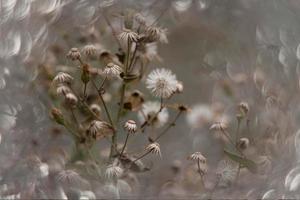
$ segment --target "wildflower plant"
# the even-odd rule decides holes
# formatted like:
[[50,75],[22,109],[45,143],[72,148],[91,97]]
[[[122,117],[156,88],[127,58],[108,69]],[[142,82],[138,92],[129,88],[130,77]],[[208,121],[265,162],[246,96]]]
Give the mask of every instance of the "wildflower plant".
[[[117,30],[108,23],[119,51],[115,53],[111,50],[96,48],[97,44],[90,43],[85,46],[71,48],[65,57],[73,64],[72,74],[60,70],[53,79],[52,86],[58,98],[54,98],[54,105],[51,111],[52,119],[68,131],[74,142],[74,148],[70,161],[70,165],[83,161],[88,161],[93,163],[95,175],[102,181],[109,181],[117,187],[119,179],[135,167],[141,165],[141,159],[150,154],[162,156],[159,139],[175,126],[178,119],[187,109],[183,104],[171,102],[172,98],[183,91],[183,83],[177,80],[176,76],[170,69],[157,67],[152,69],[149,65],[157,53],[155,49],[148,52],[148,45],[156,46],[158,43],[167,41],[165,29],[157,27],[153,24],[149,26],[145,24],[137,12],[135,19],[123,19],[123,28]],[[137,152],[130,153],[125,149],[130,148],[130,139],[139,134],[149,135],[144,148]],[[104,141],[111,146],[108,156],[100,158],[100,154],[93,152],[94,146],[100,141]],[[137,88],[144,88],[149,91],[148,95],[141,93]],[[112,94],[114,99],[119,99],[114,102],[106,98]],[[171,116],[171,110],[176,112],[176,116]],[[138,117],[139,121],[131,119]],[[67,177],[62,175],[59,179]],[[97,61],[93,60],[96,56]]]

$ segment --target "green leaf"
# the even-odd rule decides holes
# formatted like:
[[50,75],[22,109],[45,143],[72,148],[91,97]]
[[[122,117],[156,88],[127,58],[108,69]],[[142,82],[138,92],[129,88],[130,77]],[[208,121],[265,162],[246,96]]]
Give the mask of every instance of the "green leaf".
[[257,172],[257,166],[255,162],[253,161],[236,154],[231,152],[224,149],[224,153],[232,160],[239,163],[243,166],[247,168],[250,172],[255,173]]

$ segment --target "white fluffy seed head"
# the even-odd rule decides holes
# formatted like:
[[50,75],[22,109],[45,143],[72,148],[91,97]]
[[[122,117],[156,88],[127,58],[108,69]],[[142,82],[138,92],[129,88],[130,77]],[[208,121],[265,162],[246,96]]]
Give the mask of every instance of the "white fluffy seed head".
[[71,83],[71,82],[73,79],[74,78],[70,75],[64,72],[60,72],[54,77],[53,82],[54,83],[58,83],[56,84],[63,83]]
[[175,75],[169,70],[163,68],[161,69],[156,69],[151,72],[148,76],[146,80],[146,85],[148,89],[150,89],[153,94],[158,97],[165,98],[169,98],[177,89],[177,84],[178,82]]
[[160,145],[156,142],[152,142],[154,143],[150,143],[146,148],[146,151],[148,151],[152,153],[160,156],[161,158],[161,154]]
[[99,135],[100,137],[105,136],[112,135],[113,131],[113,128],[107,123],[103,121],[95,120],[93,121],[92,121],[89,127],[89,130],[91,134],[97,138]]
[[154,102],[151,101],[147,102],[142,105],[142,109],[139,113],[138,116],[141,122],[142,123],[143,123],[147,120],[153,119],[151,125],[155,126],[154,127],[158,128],[166,124],[169,118],[169,114],[167,108],[163,108],[158,114],[158,112],[160,109],[160,103],[158,102]]
[[135,133],[137,130],[137,126],[136,122],[132,120],[128,120],[124,125],[125,130],[129,133]]

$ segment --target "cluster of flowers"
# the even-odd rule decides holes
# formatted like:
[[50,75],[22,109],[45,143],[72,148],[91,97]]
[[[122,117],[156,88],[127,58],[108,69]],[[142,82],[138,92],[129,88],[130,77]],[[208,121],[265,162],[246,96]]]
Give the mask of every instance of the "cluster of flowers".
[[[75,48],[71,48],[66,57],[74,62],[79,64],[78,69],[80,76],[79,78],[66,72],[60,71],[53,79],[52,84],[56,91],[57,96],[63,98],[63,103],[59,107],[53,107],[51,111],[52,117],[57,123],[65,127],[73,138],[75,145],[75,149],[70,161],[72,163],[82,160],[91,160],[99,169],[104,167],[97,163],[98,158],[91,156],[91,149],[99,140],[104,139],[111,145],[110,152],[107,158],[100,158],[102,159],[106,160],[105,175],[99,177],[110,180],[114,185],[118,184],[118,178],[122,177],[127,171],[136,167],[142,158],[151,153],[161,156],[160,146],[158,141],[168,130],[174,126],[177,120],[188,108],[181,104],[167,103],[176,94],[183,92],[183,85],[169,69],[161,68],[153,69],[149,74],[148,69],[149,62],[158,57],[156,50],[157,42],[167,43],[166,30],[152,25],[148,25],[141,14],[137,14],[131,20],[137,23],[137,27],[125,20],[124,25],[124,29],[118,34],[112,29],[116,41],[119,45],[119,52],[115,54],[91,44],[85,46],[81,49]],[[145,134],[147,127],[152,127],[156,129],[155,134],[148,134],[148,143],[141,155],[130,154],[126,151],[129,138],[137,133],[141,133]],[[146,88],[149,89],[153,96],[160,100],[154,101],[145,101],[145,97],[141,91],[130,88],[139,86],[140,82],[145,82]],[[114,84],[118,86],[117,93],[119,99],[117,108],[109,105],[106,95],[117,87],[109,87]],[[93,67],[92,58],[98,57],[104,66],[103,68]],[[124,130],[126,134],[125,140],[120,147],[118,137]],[[169,119],[169,109],[177,110],[177,114],[173,120]],[[129,113],[136,113],[139,122],[127,117]],[[90,98],[94,95],[98,97],[91,102]]]

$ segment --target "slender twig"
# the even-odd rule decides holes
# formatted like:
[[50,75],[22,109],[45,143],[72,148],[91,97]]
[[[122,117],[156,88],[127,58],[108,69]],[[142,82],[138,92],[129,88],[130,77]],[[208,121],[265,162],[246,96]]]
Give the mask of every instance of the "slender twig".
[[206,188],[204,180],[204,173],[200,166],[200,161],[199,160],[197,161],[198,171],[199,173],[201,178],[201,182],[204,188],[205,190]]
[[156,119],[160,112],[163,110],[164,106],[163,102],[163,98],[161,98],[160,101],[160,107],[158,111],[149,119],[144,119],[146,120],[141,126],[141,128],[140,126],[142,132],[144,132],[147,125],[151,125],[155,119]]
[[176,122],[182,113],[184,111],[179,111],[176,116],[173,120],[174,121],[171,121],[167,127],[153,140],[156,141],[160,138],[165,134],[166,134],[169,129],[174,126]]
[[122,149],[119,157],[121,157],[122,156],[124,151],[127,144],[130,133],[128,132],[126,136],[126,138]]
[[92,84],[95,88],[97,91],[98,95],[100,98],[102,104],[105,110],[105,112],[110,123],[113,128],[115,129],[114,124],[110,115],[109,111],[105,102],[101,93],[96,85],[96,83],[92,80],[91,79]]

